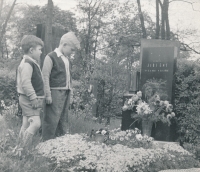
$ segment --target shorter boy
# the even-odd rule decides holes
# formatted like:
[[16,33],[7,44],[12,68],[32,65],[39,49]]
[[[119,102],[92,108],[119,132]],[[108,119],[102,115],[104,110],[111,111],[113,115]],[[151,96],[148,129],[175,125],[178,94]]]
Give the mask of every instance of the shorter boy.
[[42,75],[41,70],[39,64],[42,51],[41,50],[44,45],[42,40],[33,35],[27,35],[25,36],[24,36],[21,42],[21,46],[23,51],[24,51],[24,55],[22,60],[18,68],[17,75],[17,91],[19,95],[19,103],[22,109],[22,113],[23,119],[21,128],[19,133],[19,137],[18,146],[24,148],[28,150],[30,147],[32,143],[32,138],[33,136],[41,126],[40,113],[42,106],[44,98],[44,87]]

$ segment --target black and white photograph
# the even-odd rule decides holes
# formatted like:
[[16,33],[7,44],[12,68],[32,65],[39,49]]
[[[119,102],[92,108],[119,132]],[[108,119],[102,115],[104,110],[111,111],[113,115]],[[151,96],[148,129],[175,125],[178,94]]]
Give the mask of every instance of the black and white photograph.
[[200,172],[200,0],[0,0],[0,172]]

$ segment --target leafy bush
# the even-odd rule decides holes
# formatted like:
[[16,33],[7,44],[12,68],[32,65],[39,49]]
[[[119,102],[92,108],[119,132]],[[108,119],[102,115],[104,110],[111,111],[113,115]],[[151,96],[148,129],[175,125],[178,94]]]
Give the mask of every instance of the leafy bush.
[[14,79],[6,77],[0,77],[0,100],[4,100],[5,104],[8,105],[12,104],[13,101],[17,101],[18,99],[16,88],[16,81]]
[[199,119],[200,113],[200,105],[199,107],[200,99],[200,66],[194,62],[189,61],[180,59],[177,64],[178,69],[175,74],[176,78],[175,83],[175,111],[178,118],[178,130],[180,142],[188,142],[197,143],[198,141],[198,137],[200,133],[200,117]]

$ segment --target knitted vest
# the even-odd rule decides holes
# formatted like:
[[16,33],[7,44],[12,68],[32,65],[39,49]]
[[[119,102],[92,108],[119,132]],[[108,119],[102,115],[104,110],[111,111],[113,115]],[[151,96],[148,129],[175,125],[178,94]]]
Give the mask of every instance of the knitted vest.
[[31,79],[31,82],[37,96],[44,96],[44,86],[41,72],[39,68],[32,60],[26,59],[25,58],[25,63],[29,63],[32,67],[33,71]]
[[65,65],[62,59],[63,58],[58,57],[56,53],[54,52],[52,52],[47,55],[51,58],[53,65],[50,76],[50,87],[66,87],[66,72]]

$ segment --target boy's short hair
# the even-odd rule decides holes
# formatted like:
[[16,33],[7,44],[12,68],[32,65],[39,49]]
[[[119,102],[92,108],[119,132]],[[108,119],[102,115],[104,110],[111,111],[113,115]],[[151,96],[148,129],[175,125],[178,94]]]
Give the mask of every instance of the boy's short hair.
[[60,44],[67,43],[69,45],[71,45],[75,47],[76,48],[80,49],[80,42],[75,35],[74,32],[69,32],[65,34],[61,37],[60,42]]
[[23,36],[23,37],[21,41],[21,45],[22,49],[26,55],[29,51],[29,49],[33,47],[34,48],[38,45],[42,46],[43,48],[44,44],[43,41],[39,38],[33,35],[27,35]]

